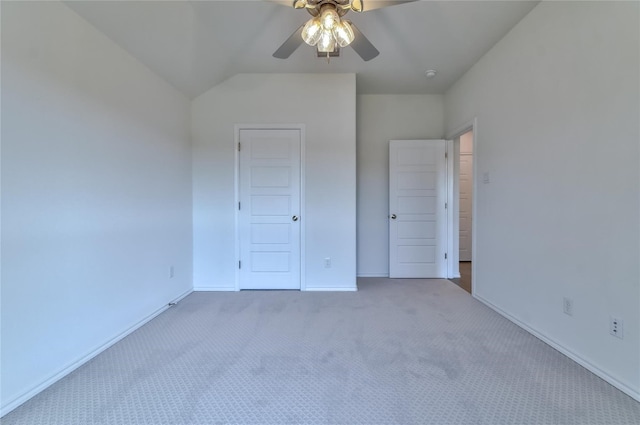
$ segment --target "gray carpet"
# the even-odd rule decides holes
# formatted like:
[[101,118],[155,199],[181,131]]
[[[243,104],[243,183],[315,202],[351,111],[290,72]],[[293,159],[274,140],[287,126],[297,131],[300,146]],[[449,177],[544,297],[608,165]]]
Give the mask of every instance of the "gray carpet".
[[239,293],[195,293],[2,419],[2,425],[23,424],[208,424],[583,424],[640,425],[640,404],[478,302],[451,282],[440,280],[361,279],[358,293],[243,292]]

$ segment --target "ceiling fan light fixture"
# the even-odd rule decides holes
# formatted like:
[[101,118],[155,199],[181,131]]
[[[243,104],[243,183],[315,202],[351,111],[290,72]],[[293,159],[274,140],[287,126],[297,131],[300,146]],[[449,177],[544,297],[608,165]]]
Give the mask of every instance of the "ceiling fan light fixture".
[[303,28],[301,36],[306,43],[311,46],[315,46],[321,38],[323,32],[321,23],[319,18],[313,18],[308,21]]
[[334,51],[336,46],[336,42],[331,32],[327,30],[323,30],[319,40],[317,44],[317,48],[319,52],[324,53],[329,53]]
[[329,31],[333,31],[336,26],[340,23],[340,18],[334,6],[330,5],[326,5],[328,6],[323,7],[321,13],[320,20],[324,29]]
[[345,47],[352,43],[355,37],[351,24],[347,21],[342,20],[333,30],[333,35],[336,41],[340,47]]
[[356,12],[362,12],[363,10],[363,4],[362,0],[352,0],[351,3],[351,10],[355,11]]
[[366,0],[290,0],[289,4],[296,9],[305,9],[313,17],[302,25],[274,52],[273,56],[280,59],[287,59],[296,49],[303,42],[311,46],[315,46],[318,55],[326,54],[328,59],[332,54],[336,55],[340,48],[351,46],[354,50],[364,61],[368,61],[378,56],[380,52],[373,45],[351,21],[342,19],[349,11],[362,12],[392,5],[413,2],[419,0],[380,0],[370,5]]
[[295,9],[299,9],[304,8],[307,6],[307,0],[294,0],[293,2],[293,6]]

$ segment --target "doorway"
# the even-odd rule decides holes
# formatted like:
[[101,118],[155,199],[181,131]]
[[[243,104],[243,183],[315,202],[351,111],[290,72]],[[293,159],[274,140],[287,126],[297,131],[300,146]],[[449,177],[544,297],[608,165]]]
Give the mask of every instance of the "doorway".
[[473,159],[474,137],[473,130],[469,130],[458,136],[454,141],[455,161],[457,166],[454,166],[457,180],[457,190],[453,192],[456,199],[456,209],[457,221],[457,240],[457,247],[459,276],[451,280],[467,292],[472,293],[473,229],[473,189],[474,185],[473,178]]

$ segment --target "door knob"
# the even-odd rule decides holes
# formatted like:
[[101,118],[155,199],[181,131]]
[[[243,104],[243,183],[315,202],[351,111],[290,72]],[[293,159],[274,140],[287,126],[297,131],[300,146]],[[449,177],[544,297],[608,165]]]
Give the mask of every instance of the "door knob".
[[396,214],[391,214],[390,218],[394,220],[397,218]]
[[292,215],[292,219],[294,222],[298,221],[298,216],[294,215],[293,217]]

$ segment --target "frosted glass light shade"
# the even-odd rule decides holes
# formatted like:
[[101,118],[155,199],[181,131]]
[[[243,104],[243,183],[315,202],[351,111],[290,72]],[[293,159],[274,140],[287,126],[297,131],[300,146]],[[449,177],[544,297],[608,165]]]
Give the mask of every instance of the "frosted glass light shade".
[[318,51],[324,53],[329,53],[334,51],[336,43],[332,33],[327,30],[323,30],[317,45]]
[[303,40],[309,45],[314,46],[317,44],[321,37],[322,33],[322,26],[318,18],[315,18],[308,21],[303,28],[302,35]]
[[349,45],[354,40],[355,36],[352,28],[349,22],[345,21],[341,21],[333,30],[333,35],[335,39],[340,47],[345,47]]
[[322,25],[325,30],[331,31],[340,23],[340,18],[338,14],[334,8],[329,7],[325,7],[322,12],[320,18]]

